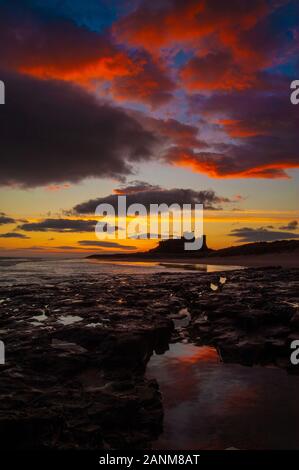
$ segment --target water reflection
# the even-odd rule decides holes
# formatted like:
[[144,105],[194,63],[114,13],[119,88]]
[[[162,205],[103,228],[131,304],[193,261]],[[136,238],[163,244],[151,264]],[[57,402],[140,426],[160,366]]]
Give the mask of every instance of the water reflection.
[[144,274],[151,274],[164,272],[179,273],[185,272],[186,270],[195,272],[205,272],[226,271],[240,268],[236,266],[205,265],[178,263],[163,263],[152,261],[115,261],[91,259],[56,259],[52,258],[38,259],[17,258],[10,260],[0,258],[0,282],[6,285],[18,283],[31,282],[42,284],[46,280],[65,277],[74,277],[88,275],[110,275],[127,274],[131,275]]
[[298,401],[299,385],[299,377],[290,376],[284,371],[278,369],[257,367],[250,368],[239,365],[221,363],[216,350],[210,347],[199,347],[189,344],[176,343],[170,346],[170,350],[162,356],[153,356],[148,366],[147,375],[157,379],[163,396],[164,412],[164,432],[152,446],[157,449],[225,449],[232,446],[241,449],[299,449],[299,405]]
[[243,269],[245,269],[244,266],[230,265],[216,265],[203,264],[193,263],[189,264],[183,263],[172,263],[169,262],[165,263],[156,263],[158,264],[169,269],[189,270],[192,271],[200,271],[210,273],[214,272],[229,271]]

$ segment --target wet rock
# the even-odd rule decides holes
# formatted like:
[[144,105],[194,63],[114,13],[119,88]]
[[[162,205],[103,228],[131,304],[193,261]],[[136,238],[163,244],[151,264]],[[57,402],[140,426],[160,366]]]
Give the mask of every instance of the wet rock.
[[298,291],[298,269],[286,270],[274,268],[268,269],[249,269],[239,273],[229,273],[222,292],[212,292],[207,290],[200,299],[195,300],[191,305],[191,323],[188,330],[193,341],[204,343],[212,344],[218,348],[224,361],[237,362],[248,365],[259,364],[273,364],[281,366],[290,363],[289,337],[299,339],[298,296],[294,295]]
[[290,321],[290,325],[293,327],[298,328],[299,326],[299,312],[295,312]]
[[[35,284],[0,286],[0,299],[6,300],[0,304],[0,338],[6,345],[6,365],[0,367],[0,437],[5,447],[14,449],[29,448],[41,449],[62,448],[110,449],[123,447],[148,448],[161,431],[163,422],[163,410],[158,384],[145,378],[146,366],[153,352],[162,355],[173,341],[190,342],[215,345],[223,361],[247,364],[273,364],[294,374],[294,369],[290,368],[290,341],[299,338],[299,323],[298,310],[299,300],[298,269],[290,270],[272,268],[242,270],[219,275],[205,273],[159,274],[130,276],[122,275],[86,276],[82,279],[62,278],[54,283],[50,275],[44,284]],[[216,292],[210,289],[210,283],[222,286]],[[76,322],[61,322],[61,318],[81,320]]]

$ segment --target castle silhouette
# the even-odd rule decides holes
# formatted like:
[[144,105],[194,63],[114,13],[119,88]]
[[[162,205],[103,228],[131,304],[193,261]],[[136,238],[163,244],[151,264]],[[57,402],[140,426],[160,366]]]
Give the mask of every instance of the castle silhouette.
[[[185,245],[184,247],[185,242],[194,242],[195,238],[191,239],[186,239],[184,236],[180,238],[176,238],[172,239],[162,240],[159,242],[158,246],[148,251],[147,253],[152,254],[186,254]],[[206,240],[206,235],[202,235],[203,240],[202,247],[195,252],[206,253],[213,251],[208,248]]]

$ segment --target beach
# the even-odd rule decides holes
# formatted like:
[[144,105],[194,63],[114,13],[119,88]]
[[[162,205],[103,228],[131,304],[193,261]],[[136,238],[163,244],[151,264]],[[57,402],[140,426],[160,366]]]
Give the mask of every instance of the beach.
[[217,253],[207,256],[202,255],[198,256],[194,256],[190,255],[186,256],[175,256],[177,255],[167,256],[159,255],[149,257],[142,254],[119,255],[113,255],[99,256],[95,259],[102,261],[140,262],[144,261],[156,263],[189,264],[215,265],[230,266],[257,267],[279,266],[287,268],[299,268],[299,249],[294,249],[296,250],[265,254],[255,254],[245,255],[229,256],[217,255]]
[[235,265],[249,267],[260,267],[279,266],[287,268],[299,268],[299,250],[295,250],[297,251],[291,252],[259,255],[241,256],[228,256],[201,258],[200,263],[204,264],[231,265]]
[[[298,448],[298,434],[294,423],[299,417],[299,408],[293,394],[299,385],[298,368],[290,363],[290,343],[299,336],[298,297],[298,269],[271,267],[226,270],[213,272],[170,269],[163,266],[131,266],[135,273],[128,272],[129,266],[108,266],[99,262],[43,261],[3,267],[7,282],[0,285],[0,339],[5,343],[6,361],[1,370],[0,436],[7,449],[163,449],[176,448],[177,433],[183,430],[180,448],[222,449],[232,446],[246,449],[266,447],[277,449],[289,442],[290,448]],[[278,443],[280,413],[283,408],[285,419],[292,427]],[[261,412],[266,402],[269,419],[265,418],[263,434],[257,432],[261,425]],[[271,401],[267,400],[267,389],[276,389]],[[247,434],[243,424],[250,418],[251,432]],[[283,395],[284,405],[277,408],[279,397]]]

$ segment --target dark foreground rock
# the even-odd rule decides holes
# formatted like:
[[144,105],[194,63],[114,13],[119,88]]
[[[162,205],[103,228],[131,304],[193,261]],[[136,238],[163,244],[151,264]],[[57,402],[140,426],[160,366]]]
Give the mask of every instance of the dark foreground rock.
[[[144,315],[146,308],[138,309],[133,305],[123,308],[121,298],[112,295],[113,283],[103,280],[99,282],[92,280],[79,282],[24,286],[2,288],[0,296],[3,301],[1,307],[0,336],[6,346],[6,365],[0,367],[0,437],[3,448],[27,449],[32,448],[147,448],[151,440],[158,436],[162,428],[163,412],[159,390],[156,381],[144,379],[145,366],[153,352],[164,352],[168,345],[173,325],[168,318],[148,312]],[[121,292],[126,284],[124,280],[114,279]]]
[[257,364],[264,365],[274,365],[283,368],[292,373],[299,373],[299,368],[292,366],[290,360],[291,350],[290,346],[292,341],[299,338],[299,325],[297,321],[299,309],[299,270],[270,269],[255,269],[245,270],[239,273],[230,273],[225,280],[225,284],[218,283],[218,290],[207,293],[198,299],[193,299],[190,303],[191,320],[188,330],[189,336],[198,344],[210,344],[216,347],[222,360],[226,362],[235,362],[250,366]]
[[220,274],[200,273],[98,276],[86,275],[84,279],[46,278],[39,284],[8,285],[0,287],[0,338],[6,346],[6,363],[0,367],[0,439],[3,448],[23,449],[76,448],[146,448],[162,432],[163,410],[159,387],[155,380],[148,380],[145,376],[146,365],[154,351],[159,354],[165,352],[170,341],[189,341],[216,346],[223,361],[238,362],[248,365],[261,364],[273,364],[292,372],[298,369],[290,366],[290,341],[299,338],[299,307],[298,271],[273,268],[243,270]]

